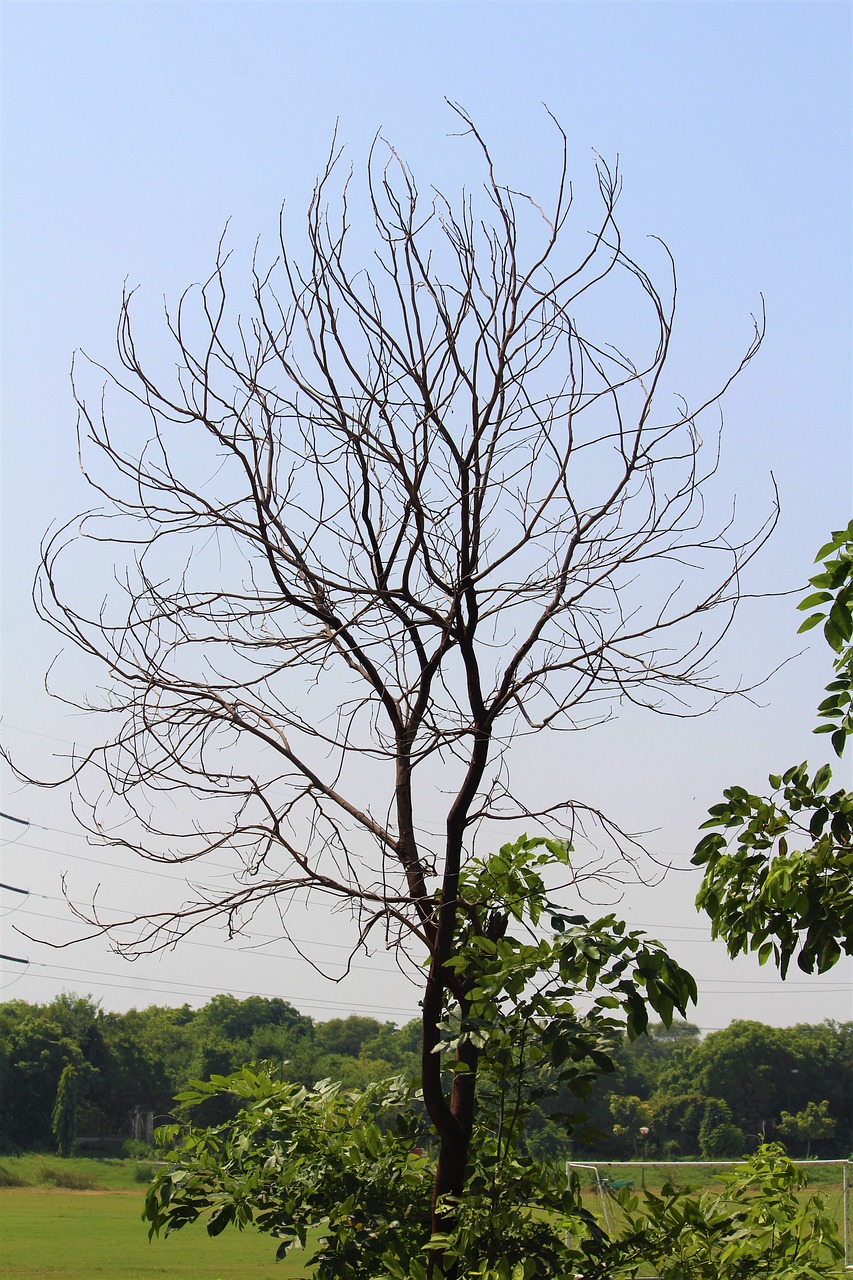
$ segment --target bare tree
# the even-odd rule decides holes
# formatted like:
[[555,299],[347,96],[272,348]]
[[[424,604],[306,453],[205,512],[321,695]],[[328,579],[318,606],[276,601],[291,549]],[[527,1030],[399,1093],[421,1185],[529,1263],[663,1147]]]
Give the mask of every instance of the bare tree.
[[[188,863],[227,850],[237,869],[229,889],[131,921],[91,920],[133,954],[169,946],[203,922],[221,919],[235,932],[259,903],[272,898],[282,913],[295,895],[315,892],[350,906],[363,944],[376,928],[407,955],[430,958],[423,997],[423,1098],[442,1142],[435,1192],[461,1190],[472,1120],[478,1049],[459,1047],[468,1067],[445,1092],[436,1047],[446,999],[466,1002],[447,965],[461,909],[457,881],[479,824],[496,819],[571,833],[591,822],[603,862],[573,868],[576,883],[633,854],[630,841],[606,816],[568,798],[525,800],[514,785],[510,746],[526,734],[586,728],[628,701],[670,714],[693,714],[728,691],[716,684],[712,656],[739,603],[739,575],[774,523],[737,539],[729,521],[707,530],[702,496],[717,467],[717,445],[704,446],[696,423],[759,349],[759,323],[735,373],[693,410],[664,386],[676,295],[674,267],[663,245],[663,288],[624,250],[615,218],[619,173],[599,162],[600,222],[586,241],[575,237],[563,131],[555,194],[548,207],[499,183],[488,148],[467,114],[456,108],[486,174],[480,195],[420,197],[410,170],[380,138],[371,150],[365,192],[376,237],[368,264],[350,261],[352,180],[334,146],[309,204],[306,254],[293,256],[282,218],[278,257],[265,266],[256,247],[247,306],[235,309],[222,245],[211,277],[165,315],[178,367],[160,378],[138,352],[127,291],[118,326],[119,373],[109,372],[99,403],[87,400],[73,374],[84,472],[105,505],[47,538],[36,596],[41,615],[107,672],[97,707],[107,715],[106,741],[72,763],[80,817],[104,840],[161,861]],[[85,600],[80,575],[68,579],[66,557],[93,542],[118,565],[104,599]],[[639,350],[632,355],[594,335],[625,307]],[[118,426],[111,393],[122,395]]]

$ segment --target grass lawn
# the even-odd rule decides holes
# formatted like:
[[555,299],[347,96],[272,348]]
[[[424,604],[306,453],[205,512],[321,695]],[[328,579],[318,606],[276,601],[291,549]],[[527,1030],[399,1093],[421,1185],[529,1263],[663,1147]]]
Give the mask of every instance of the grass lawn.
[[140,1217],[144,1190],[141,1185],[134,1191],[79,1192],[60,1189],[11,1188],[0,1191],[0,1276],[28,1280],[153,1280],[154,1276],[180,1280],[274,1280],[294,1280],[307,1275],[301,1253],[279,1263],[274,1262],[276,1242],[266,1235],[229,1230],[212,1240],[199,1224],[165,1239],[147,1240],[147,1229]]

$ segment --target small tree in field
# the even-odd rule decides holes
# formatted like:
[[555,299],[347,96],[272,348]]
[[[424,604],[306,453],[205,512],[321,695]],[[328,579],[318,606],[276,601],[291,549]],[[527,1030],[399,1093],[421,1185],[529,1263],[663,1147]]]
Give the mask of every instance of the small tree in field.
[[56,1098],[52,1115],[52,1129],[56,1142],[58,1154],[62,1157],[69,1157],[75,1155],[76,1147],[78,1101],[78,1085],[76,1066],[70,1063],[64,1067],[58,1082]]
[[806,1160],[810,1157],[812,1143],[831,1138],[835,1130],[835,1121],[829,1111],[829,1103],[826,1099],[818,1103],[811,1099],[802,1111],[796,1113],[782,1112],[778,1128],[780,1135],[794,1139],[797,1143],[806,1143]]
[[[306,254],[300,259],[282,225],[276,261],[255,257],[245,310],[233,310],[225,253],[205,284],[187,292],[165,319],[175,352],[163,376],[140,354],[128,292],[118,322],[119,372],[91,399],[74,372],[83,466],[101,507],[46,540],[36,603],[51,625],[110,674],[99,704],[109,727],[101,747],[73,761],[79,815],[102,840],[163,862],[192,864],[211,853],[233,859],[234,883],[179,907],[125,922],[87,916],[132,954],[165,947],[210,920],[237,932],[261,903],[274,902],[287,938],[287,904],[308,893],[352,912],[359,947],[378,935],[421,975],[423,1104],[439,1138],[432,1225],[442,1225],[441,1205],[463,1195],[481,1065],[502,1041],[477,1010],[492,1008],[480,982],[491,963],[506,978],[508,924],[538,892],[526,845],[516,862],[496,857],[465,878],[479,829],[509,822],[556,837],[541,849],[570,895],[589,877],[616,877],[638,848],[609,817],[570,797],[568,776],[555,797],[520,790],[513,746],[529,735],[587,729],[627,702],[678,716],[725,695],[711,661],[738,603],[740,575],[773,523],[740,540],[727,520],[707,528],[703,502],[719,453],[703,444],[697,421],[759,348],[758,324],[738,369],[693,409],[666,384],[676,280],[666,251],[662,286],[625,251],[617,224],[618,174],[599,164],[600,220],[591,237],[575,240],[563,133],[553,198],[545,204],[499,183],[490,152],[466,113],[456,108],[485,176],[481,197],[423,196],[397,154],[377,140],[368,163],[366,197],[374,242],[352,260],[350,219],[356,196],[334,148],[309,205]],[[611,997],[638,1032],[648,1014],[635,982],[650,983],[652,1004],[666,1020],[690,995],[678,966],[647,969],[639,942],[622,957],[626,988]],[[81,576],[80,551],[106,554],[109,571]],[[110,583],[105,598],[87,599],[80,581]],[[630,314],[632,351],[616,317]],[[551,918],[538,907],[530,938]],[[593,963],[621,955],[610,943]]]

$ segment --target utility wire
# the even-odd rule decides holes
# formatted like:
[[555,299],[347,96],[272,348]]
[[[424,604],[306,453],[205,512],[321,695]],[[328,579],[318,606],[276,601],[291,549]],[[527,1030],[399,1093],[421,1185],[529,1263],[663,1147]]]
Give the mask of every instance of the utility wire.
[[[199,946],[222,951],[232,955],[237,951],[243,954],[259,950],[268,943],[281,942],[281,935],[254,931],[249,937],[261,940],[250,945],[234,947],[224,944],[202,943],[195,939],[183,939],[181,946]],[[638,927],[655,930],[659,935],[659,940],[684,945],[714,945],[714,941],[708,936],[701,938],[679,938],[665,932],[672,928],[705,931],[701,926],[666,925],[657,927],[653,924],[638,922]],[[777,989],[780,979],[768,978],[757,988],[755,978],[705,978],[697,977],[697,981],[750,988],[751,993],[756,994]],[[302,946],[350,951],[351,947],[345,944],[293,937],[293,943]],[[0,884],[0,889],[7,888],[15,892],[41,898],[46,901],[65,902],[63,898],[56,895],[38,894],[11,886]],[[66,921],[66,917],[37,912],[30,909],[24,911],[23,915],[52,920],[61,923]],[[796,987],[802,990],[814,990],[813,984],[805,981],[797,982],[786,981],[784,989],[789,991]],[[386,966],[352,966],[363,971],[394,973],[396,969]],[[821,983],[821,990],[833,989],[848,990],[850,984],[843,982],[829,984],[824,979]],[[292,956],[281,953],[266,953],[269,959],[293,960]],[[128,909],[105,904],[104,909],[127,915]],[[219,933],[217,925],[198,925],[196,929]],[[131,867],[126,869],[152,875],[159,873],[147,868]],[[44,851],[63,856],[58,850],[44,848]],[[84,857],[83,860],[96,862],[100,865],[113,865]],[[66,855],[78,858],[82,855]],[[35,848],[40,846],[25,846]]]
[[[30,962],[13,957],[0,956],[0,959],[6,959],[44,970],[56,969],[60,974],[78,974],[108,979],[98,985],[130,991],[149,992],[162,995],[164,986],[178,989],[164,994],[197,998],[200,993],[222,994],[222,987],[196,983],[183,984],[166,979],[154,979],[129,976],[127,981],[109,981],[120,975],[92,969],[52,966],[34,961]],[[330,1000],[284,995],[280,991],[275,993],[259,992],[256,988],[246,989],[230,987],[229,994],[247,996],[261,996],[268,999],[279,998],[286,1000],[290,1003],[325,1009],[347,1008],[362,1011],[408,1013],[414,1016],[416,1011],[408,1006],[389,1006],[339,1000]],[[50,972],[31,976],[48,981],[58,981]],[[136,988],[128,983],[139,983]]]
[[[178,944],[182,947],[200,947],[234,955],[260,955],[259,945],[238,946],[222,943],[203,942],[193,938],[185,938]],[[728,987],[749,987],[753,993],[775,988],[781,979],[758,980],[763,984],[758,987],[754,978],[705,978],[695,975],[697,982],[719,984]],[[351,965],[353,971],[394,974],[399,972],[398,968],[374,964]],[[351,951],[346,945],[298,938],[293,938],[294,943],[303,946],[316,946]],[[301,958],[291,953],[263,952],[262,959],[294,962]],[[67,917],[31,910],[24,910],[23,915],[64,923]],[[828,982],[821,977],[821,991],[848,990],[851,984],[842,981]],[[787,992],[795,988],[806,990],[813,990],[813,984],[806,981],[785,981],[784,988]],[[271,942],[281,942],[281,937],[277,935],[254,935],[267,938]],[[214,925],[197,926],[213,932],[219,932]],[[64,901],[57,898],[53,901]]]

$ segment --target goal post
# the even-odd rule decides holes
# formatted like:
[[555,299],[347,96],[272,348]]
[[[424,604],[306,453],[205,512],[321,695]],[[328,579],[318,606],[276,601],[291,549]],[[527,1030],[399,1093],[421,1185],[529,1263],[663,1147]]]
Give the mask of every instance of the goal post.
[[[579,1180],[582,1202],[597,1216],[608,1235],[618,1239],[620,1228],[619,1192],[624,1189],[640,1193],[644,1190],[657,1191],[664,1182],[694,1188],[697,1192],[723,1184],[714,1177],[714,1170],[723,1173],[743,1165],[743,1160],[647,1160],[621,1161],[566,1161],[566,1174],[570,1181],[574,1173]],[[844,1250],[843,1271],[853,1273],[853,1233],[851,1221],[851,1186],[850,1161],[846,1159],[812,1159],[793,1162],[807,1174],[809,1189],[825,1197],[828,1209],[838,1222]]]

